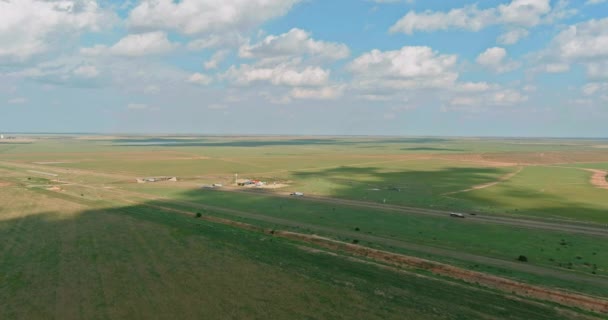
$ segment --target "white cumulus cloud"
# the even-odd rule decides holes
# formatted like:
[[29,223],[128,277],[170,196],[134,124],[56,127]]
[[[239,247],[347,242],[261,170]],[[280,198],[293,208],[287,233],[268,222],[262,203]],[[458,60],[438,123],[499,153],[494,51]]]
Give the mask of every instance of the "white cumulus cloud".
[[219,50],[212,55],[211,58],[203,63],[203,67],[208,70],[214,69],[218,68],[218,65],[225,59],[229,52],[226,50]]
[[191,35],[212,32],[231,30],[238,30],[243,31],[269,20],[286,14],[299,0],[184,0],[180,1],[166,0],[142,0],[129,14],[128,21],[132,28],[159,29],[168,29]]
[[266,37],[258,43],[242,45],[239,51],[239,56],[247,58],[268,59],[297,57],[302,55],[306,55],[333,60],[343,59],[348,57],[350,52],[346,44],[321,41],[313,39],[310,33],[298,28],[294,28],[286,33],[279,35],[270,35]]
[[237,67],[233,66],[226,72],[225,76],[237,84],[242,85],[246,85],[257,82],[266,82],[275,85],[292,86],[296,87],[301,86],[320,86],[324,85],[328,82],[330,71],[317,67],[308,66],[304,68],[300,68],[287,64],[280,64],[275,66],[269,67],[253,66],[244,64]]
[[20,97],[15,97],[17,98],[12,98],[7,101],[8,104],[14,104],[12,105],[21,104],[25,104],[28,100],[26,98]]
[[458,79],[458,74],[454,69],[458,56],[441,54],[428,47],[422,46],[406,46],[398,50],[388,51],[373,50],[358,57],[347,68],[353,73],[355,85],[365,88],[381,87],[397,89],[449,87]]
[[117,56],[135,57],[139,57],[147,55],[155,55],[168,53],[176,47],[176,44],[170,42],[165,32],[159,31],[151,32],[137,34],[129,34],[110,47],[107,47],[103,45],[98,45],[91,47],[81,49],[81,53],[88,55],[92,55],[109,54]]
[[65,41],[67,37],[86,31],[97,31],[103,28],[115,15],[100,8],[95,0],[65,0],[57,1],[35,0],[2,0],[0,4],[0,63],[3,59],[16,60],[25,60],[36,54],[40,54],[52,49],[51,43],[55,40]]
[[73,73],[77,76],[85,78],[93,78],[98,77],[99,73],[98,69],[94,66],[86,65],[82,66],[80,66],[75,69],[74,69]]
[[290,96],[296,99],[304,99],[323,100],[327,100],[339,98],[343,93],[344,89],[344,85],[338,85],[334,86],[327,86],[319,88],[293,88],[290,92]]
[[507,4],[502,4],[496,7],[485,9],[480,9],[475,5],[471,5],[460,8],[456,8],[446,12],[441,12],[427,11],[420,13],[413,11],[409,12],[392,26],[390,32],[400,32],[408,34],[412,34],[417,31],[431,31],[446,30],[453,28],[468,30],[473,31],[478,31],[492,25],[505,25],[527,27],[531,27],[537,25],[541,22],[543,17],[547,16],[551,11],[550,0],[514,0]]
[[568,27],[557,35],[552,41],[548,49],[539,55],[539,60],[548,61],[543,71],[548,72],[561,72],[569,70],[569,66],[574,63],[581,64],[587,69],[587,74],[590,78],[597,79],[608,79],[608,18],[594,19],[575,24]]
[[498,43],[504,45],[510,45],[514,44],[518,42],[529,35],[529,31],[523,28],[517,28],[508,31],[500,35],[497,40]]
[[497,73],[503,73],[511,71],[517,69],[520,65],[519,63],[508,59],[506,49],[499,47],[493,47],[487,49],[478,56],[476,60],[478,64],[491,70]]
[[187,82],[194,84],[202,85],[206,85],[210,84],[213,80],[210,76],[204,74],[198,73],[193,73],[187,80]]

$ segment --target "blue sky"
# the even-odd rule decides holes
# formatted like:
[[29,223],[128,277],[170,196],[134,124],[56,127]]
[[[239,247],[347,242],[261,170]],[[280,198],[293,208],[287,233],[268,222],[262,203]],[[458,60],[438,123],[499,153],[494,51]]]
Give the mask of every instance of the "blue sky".
[[0,132],[192,133],[211,134],[322,134],[608,137],[608,0],[486,0],[482,1],[396,0],[129,0],[10,0],[0,2],[0,113]]

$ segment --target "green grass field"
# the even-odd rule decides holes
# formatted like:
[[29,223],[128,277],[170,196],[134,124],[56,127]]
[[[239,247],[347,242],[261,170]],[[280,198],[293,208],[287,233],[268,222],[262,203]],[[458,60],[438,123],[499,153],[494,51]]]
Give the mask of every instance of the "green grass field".
[[[26,143],[0,143],[0,319],[97,318],[183,318],[414,319],[570,319],[591,313],[498,291],[437,276],[425,270],[388,269],[369,260],[362,262],[342,252],[316,253],[306,244],[194,218],[193,213],[239,221],[266,228],[313,234],[411,256],[420,257],[536,285],[608,298],[608,247],[605,237],[449,218],[449,211],[474,212],[481,216],[528,218],[568,225],[581,223],[599,229],[608,222],[608,190],[592,184],[589,169],[607,170],[608,152],[606,141],[554,139],[484,139],[321,137],[122,137],[34,136]],[[235,176],[285,184],[284,188],[242,193],[229,187],[224,192],[200,189],[201,184],[232,183]],[[445,210],[446,215],[432,216],[390,211],[376,205]],[[179,176],[177,183],[136,184],[136,176]],[[358,201],[375,205],[370,207],[306,200],[309,195]],[[295,191],[305,192],[306,199],[276,197]],[[190,212],[186,216],[163,210],[159,206]],[[519,255],[527,256],[528,262],[517,262]]]
[[520,215],[530,215],[553,218],[563,218],[580,221],[592,221],[600,223],[608,223],[608,190],[595,188],[589,184],[590,173],[582,170],[559,167],[532,166],[525,168],[522,172],[511,179],[494,187],[470,192],[457,195],[459,199],[464,199],[480,205],[485,205],[488,212],[507,212]]
[[[206,182],[231,183],[235,172],[241,177],[271,181],[289,182],[291,190],[326,196],[412,206],[441,208],[467,211],[480,210],[487,213],[526,215],[608,223],[608,202],[602,200],[606,191],[596,188],[589,183],[590,173],[583,170],[569,170],[564,167],[608,170],[608,148],[598,148],[606,142],[589,140],[473,139],[415,138],[337,138],[259,137],[255,138],[197,137],[120,137],[81,139],[69,136],[55,139],[41,139],[29,144],[0,145],[1,159],[43,164],[53,167],[81,169],[132,176],[169,175]],[[508,181],[489,188],[446,196],[445,194],[500,180],[501,177],[517,171],[519,166],[525,166],[524,170]],[[512,163],[508,167],[497,163]]]
[[389,319],[419,319],[488,317],[518,319],[555,319],[567,317],[550,307],[511,299],[490,291],[456,285],[395,272],[329,255],[308,253],[287,242],[224,226],[136,206],[102,210],[86,209],[81,205],[13,188],[4,188],[1,198],[3,205],[0,215],[0,240],[3,245],[0,263],[0,296],[3,306],[0,310],[1,319],[71,318],[108,319],[122,318],[137,319],[164,318],[248,318]]
[[[442,217],[425,217],[378,210],[362,209],[341,205],[331,205],[293,199],[279,199],[267,196],[202,190],[186,193],[150,185],[143,188],[137,187],[141,191],[184,202],[171,205],[197,211],[196,203],[247,212],[251,215],[209,210],[203,212],[215,215],[227,214],[231,218],[240,218],[248,223],[261,224],[270,228],[287,229],[331,236],[347,241],[357,240],[371,246],[436,259],[446,254],[443,250],[472,254],[481,257],[495,258],[504,261],[498,265],[514,261],[521,254],[529,258],[527,265],[536,265],[550,268],[543,271],[545,276],[550,278],[550,270],[556,270],[571,274],[608,276],[608,260],[603,252],[608,250],[606,242],[591,236],[567,234],[563,232],[535,231],[514,227],[494,225],[463,223],[459,220]],[[562,281],[553,278],[554,284],[565,288],[591,292],[597,295],[607,295],[608,283],[582,282],[577,279]],[[442,258],[447,261],[469,267],[473,264],[482,269],[485,262],[474,257],[455,255]],[[499,275],[512,276],[508,267],[493,270]],[[525,280],[536,279],[533,275],[522,276]],[[438,248],[442,252],[430,252]],[[423,248],[416,248],[415,245],[423,245]],[[545,283],[548,279],[544,279],[539,283]]]

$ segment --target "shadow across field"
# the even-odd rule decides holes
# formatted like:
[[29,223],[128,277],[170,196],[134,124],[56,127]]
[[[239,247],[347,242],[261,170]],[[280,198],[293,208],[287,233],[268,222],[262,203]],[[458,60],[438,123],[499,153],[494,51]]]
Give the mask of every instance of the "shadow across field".
[[[496,213],[553,218],[601,223],[608,223],[608,211],[588,203],[577,201],[577,197],[566,198],[555,194],[540,192],[529,186],[500,183],[489,188],[500,188],[501,193],[493,197],[486,196],[474,191],[445,195],[447,193],[468,189],[497,181],[503,176],[517,169],[514,167],[509,169],[489,167],[472,168],[468,167],[449,167],[436,170],[425,170],[413,169],[409,171],[388,168],[372,167],[344,167],[317,170],[297,171],[292,173],[295,181],[301,181],[302,190],[315,193],[319,179],[330,185],[324,189],[323,194],[332,197],[411,206],[439,208],[447,210],[479,211],[487,213]],[[504,199],[513,199],[508,204]]]
[[[0,309],[0,319],[85,318],[120,318],[139,319],[162,318],[222,318],[229,314],[235,318],[336,318],[403,319],[403,315],[411,315],[413,319],[433,319],[439,317],[473,318],[481,314],[491,317],[518,319],[552,319],[567,318],[553,307],[507,298],[498,293],[412,276],[330,255],[305,253],[290,242],[253,232],[196,219],[194,215],[178,214],[153,208],[163,202],[149,201],[139,205],[91,209],[69,215],[55,212],[45,212],[21,218],[0,220],[0,283],[0,296],[4,307]],[[51,201],[65,201],[94,206],[98,203],[86,197],[64,195]]]
[[436,198],[445,192],[464,189],[471,186],[491,182],[505,173],[502,169],[487,167],[474,168],[468,167],[449,167],[436,170],[421,170],[417,169],[407,170],[401,170],[394,168],[341,166],[342,167],[319,170],[296,171],[291,173],[295,181],[313,181],[319,178],[329,181],[334,187],[330,190],[328,195],[334,197],[364,200],[361,196],[378,194],[378,191],[391,191],[392,198],[399,203],[405,204],[409,201],[431,204],[440,198]]

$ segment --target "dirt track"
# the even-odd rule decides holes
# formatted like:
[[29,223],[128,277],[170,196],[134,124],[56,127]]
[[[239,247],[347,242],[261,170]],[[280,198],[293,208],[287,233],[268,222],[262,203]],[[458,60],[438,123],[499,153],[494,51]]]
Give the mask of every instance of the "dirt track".
[[499,178],[498,181],[472,186],[471,188],[455,191],[442,194],[443,195],[448,195],[467,192],[486,188],[491,187],[500,183],[506,181],[510,179],[522,171],[524,167],[521,166],[515,171],[507,174]]
[[341,242],[313,235],[305,235],[291,232],[279,231],[272,234],[291,239],[295,239],[315,244],[328,249],[342,251],[401,267],[412,267],[430,271],[435,274],[454,278],[511,293],[543,300],[556,302],[561,304],[597,312],[608,313],[608,300],[579,294],[535,286],[478,272],[468,270],[428,260],[374,249],[358,245]]
[[594,169],[585,169],[588,171],[593,173],[593,174],[590,180],[591,184],[598,188],[607,189],[608,189],[608,182],[606,179],[607,175],[608,177],[608,172],[606,171]]

